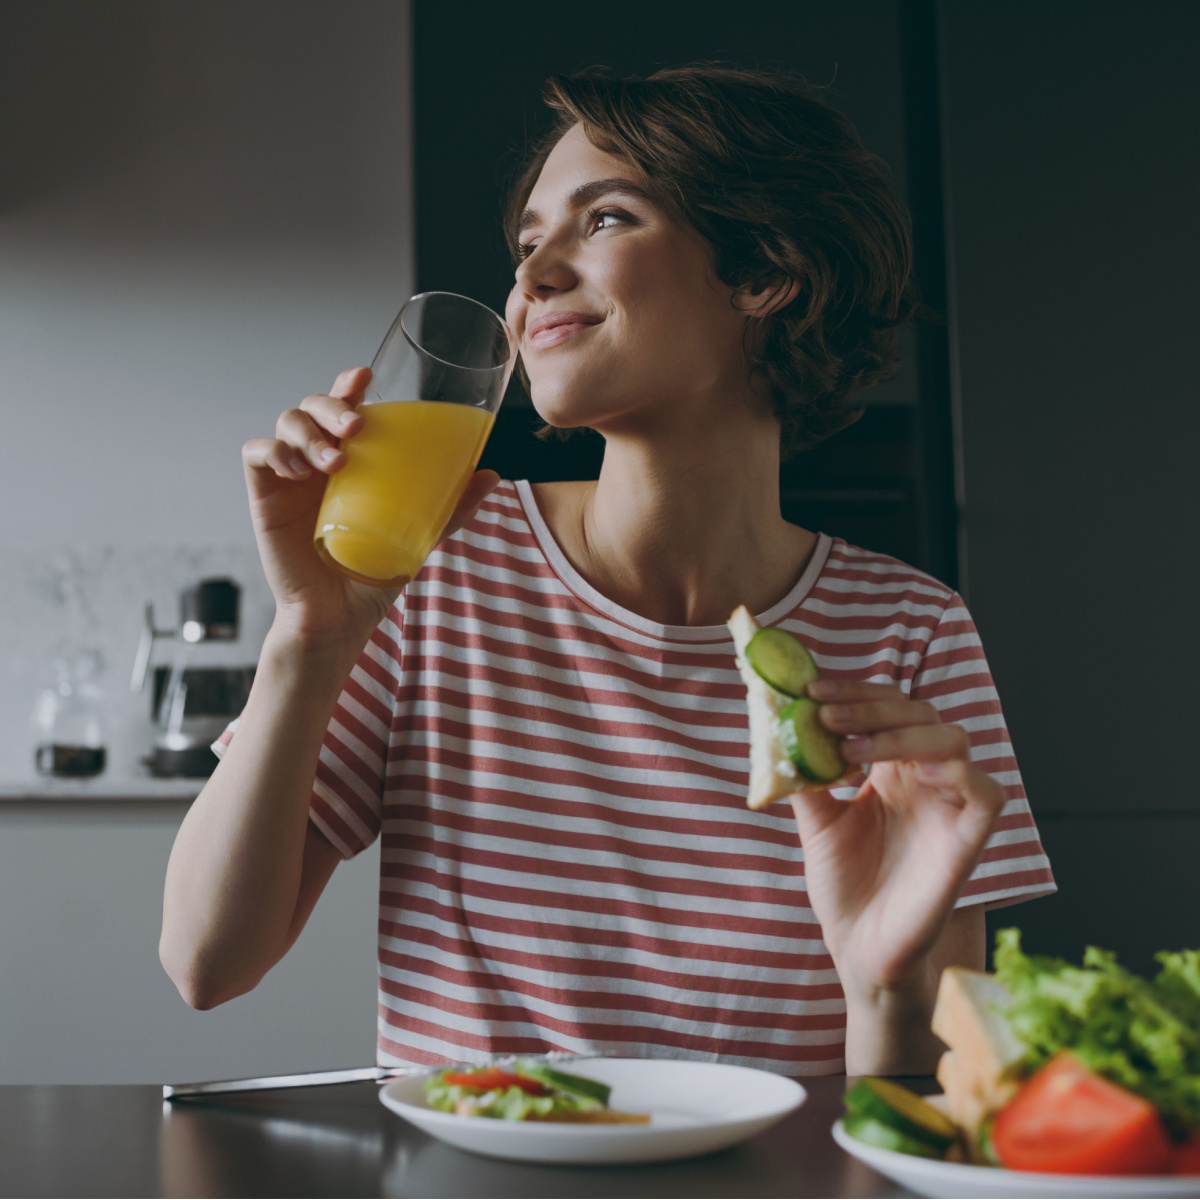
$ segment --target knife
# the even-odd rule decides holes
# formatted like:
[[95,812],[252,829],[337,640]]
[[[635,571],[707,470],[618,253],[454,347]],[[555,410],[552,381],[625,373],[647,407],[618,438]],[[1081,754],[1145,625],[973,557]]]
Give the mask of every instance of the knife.
[[366,1067],[360,1068],[224,1080],[184,1083],[163,1086],[163,1099],[175,1099],[199,1096],[337,1084],[365,1081],[383,1082],[393,1077],[393,1070],[398,1074],[408,1074],[424,1068],[399,1068]]
[[599,1051],[583,1053],[560,1051],[552,1051],[541,1054],[496,1056],[481,1063],[448,1063],[418,1066],[380,1066],[225,1080],[184,1083],[163,1086],[163,1100],[169,1100],[237,1093],[361,1082],[385,1083],[394,1079],[430,1074],[449,1068],[477,1069],[483,1067],[511,1065],[520,1057],[550,1063],[608,1057],[610,1052]]

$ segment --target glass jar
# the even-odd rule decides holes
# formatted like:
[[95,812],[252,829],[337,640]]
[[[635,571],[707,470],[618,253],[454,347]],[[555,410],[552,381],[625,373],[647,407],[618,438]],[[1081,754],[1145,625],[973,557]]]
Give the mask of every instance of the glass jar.
[[99,681],[103,670],[103,657],[97,649],[85,648],[65,651],[56,658],[53,665],[54,684],[42,690],[36,698],[33,716],[36,768],[41,775],[60,777],[89,777],[99,775],[105,768],[107,760],[104,693]]

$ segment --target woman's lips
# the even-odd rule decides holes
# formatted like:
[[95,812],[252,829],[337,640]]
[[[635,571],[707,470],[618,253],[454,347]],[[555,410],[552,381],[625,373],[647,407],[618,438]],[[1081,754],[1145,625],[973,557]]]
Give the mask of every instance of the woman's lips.
[[527,325],[527,340],[530,347],[535,350],[543,350],[559,345],[580,333],[598,325],[603,319],[586,314],[573,312],[566,312],[545,315]]

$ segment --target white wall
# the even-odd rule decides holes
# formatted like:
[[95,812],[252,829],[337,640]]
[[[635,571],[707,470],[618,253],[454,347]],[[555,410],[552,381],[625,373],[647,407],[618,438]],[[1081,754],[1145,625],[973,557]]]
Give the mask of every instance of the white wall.
[[[105,648],[116,742],[110,785],[134,773],[145,704],[125,694],[142,598],[154,600],[167,621],[177,588],[200,574],[232,572],[246,585],[245,633],[231,658],[252,662],[271,614],[247,519],[238,448],[246,438],[271,432],[278,412],[330,384],[338,369],[369,361],[400,303],[412,290],[409,5],[403,0],[265,0],[178,5],[146,0],[60,1],[4,13],[3,132],[8,158],[0,199],[0,512],[0,788],[30,777],[28,714],[39,679],[64,636]],[[163,871],[182,804],[89,802],[0,804],[0,1082],[132,1082],[365,1063],[373,1056],[376,854],[340,868],[300,944],[257,992],[211,1014],[194,1014],[179,1000],[156,962]]]

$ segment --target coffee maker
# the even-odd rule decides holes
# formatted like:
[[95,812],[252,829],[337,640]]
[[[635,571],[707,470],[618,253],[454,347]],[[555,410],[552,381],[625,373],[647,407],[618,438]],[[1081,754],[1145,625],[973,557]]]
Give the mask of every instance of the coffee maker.
[[254,675],[254,666],[199,666],[193,661],[197,647],[205,643],[237,641],[239,626],[240,587],[231,578],[204,579],[180,592],[180,618],[177,628],[161,629],[156,626],[152,603],[145,604],[144,621],[131,679],[131,690],[140,694],[146,686],[158,641],[170,644],[169,663],[155,665],[150,701],[150,718],[154,728],[152,750],[143,761],[153,776],[207,778],[218,762],[210,746],[244,706]]

